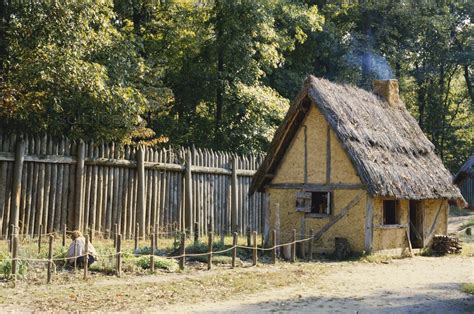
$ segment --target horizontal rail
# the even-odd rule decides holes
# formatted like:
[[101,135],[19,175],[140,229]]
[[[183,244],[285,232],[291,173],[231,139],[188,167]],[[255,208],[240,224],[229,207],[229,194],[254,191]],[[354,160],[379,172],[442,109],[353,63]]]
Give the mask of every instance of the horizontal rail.
[[[76,157],[55,155],[24,155],[24,161],[27,162],[61,164],[73,164],[77,163]],[[97,158],[85,158],[84,163],[87,165],[91,165],[115,167],[123,167],[132,168],[137,167],[137,162],[133,160],[121,159]],[[180,172],[184,172],[186,168],[184,165],[158,162],[150,162],[148,161],[144,163],[144,168],[152,170],[162,170]],[[232,176],[232,170],[225,168],[219,168],[191,165],[191,172],[198,173],[223,175]],[[15,162],[14,153],[0,152],[0,161],[4,161]],[[255,174],[256,170],[237,169],[236,172],[238,176],[252,176]]]

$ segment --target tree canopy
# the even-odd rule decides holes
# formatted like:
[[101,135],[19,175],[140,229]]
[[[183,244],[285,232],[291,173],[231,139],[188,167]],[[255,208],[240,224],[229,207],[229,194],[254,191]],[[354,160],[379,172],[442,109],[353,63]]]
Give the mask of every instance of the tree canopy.
[[400,82],[401,95],[410,110],[435,146],[440,156],[453,172],[474,150],[474,126],[472,78],[472,17],[474,9],[472,2],[459,0],[429,1],[388,0],[384,1],[287,0],[233,1],[82,0],[78,1],[0,1],[0,119],[3,130],[37,133],[43,132],[97,140],[166,142],[242,152],[265,150],[275,130],[307,75],[312,74],[338,82],[347,82],[370,90],[372,79],[398,78]]

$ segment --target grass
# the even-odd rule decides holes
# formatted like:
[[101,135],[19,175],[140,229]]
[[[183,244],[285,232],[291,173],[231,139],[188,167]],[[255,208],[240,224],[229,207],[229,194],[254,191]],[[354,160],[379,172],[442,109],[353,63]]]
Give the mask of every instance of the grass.
[[466,228],[474,226],[474,218],[470,220],[462,225],[457,229],[460,231],[466,229]]
[[465,283],[461,286],[461,290],[465,293],[472,294],[474,294],[474,283]]

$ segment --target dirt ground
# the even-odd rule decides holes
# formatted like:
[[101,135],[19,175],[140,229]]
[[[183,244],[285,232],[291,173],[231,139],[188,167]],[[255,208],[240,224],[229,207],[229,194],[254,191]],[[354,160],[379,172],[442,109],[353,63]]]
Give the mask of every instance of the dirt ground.
[[435,257],[418,256],[414,258],[397,259],[375,263],[361,261],[347,262],[280,263],[275,266],[244,267],[232,270],[227,267],[216,267],[211,271],[194,269],[179,273],[139,276],[120,278],[102,278],[83,283],[79,273],[73,282],[50,285],[30,285],[18,283],[16,288],[5,286],[0,289],[0,312],[68,311],[171,312],[366,312],[391,312],[414,313],[418,312],[461,313],[474,312],[474,297],[460,291],[460,284],[474,281],[474,258],[465,256]]
[[448,258],[416,257],[412,259],[394,260],[387,264],[357,263],[347,263],[326,265],[326,271],[324,275],[311,282],[302,282],[293,286],[265,291],[236,300],[231,300],[210,304],[186,304],[166,309],[175,312],[316,312],[415,313],[472,313],[474,309],[474,296],[462,293],[459,289],[460,284],[464,282],[472,282],[474,278],[474,262],[473,258],[459,257]]

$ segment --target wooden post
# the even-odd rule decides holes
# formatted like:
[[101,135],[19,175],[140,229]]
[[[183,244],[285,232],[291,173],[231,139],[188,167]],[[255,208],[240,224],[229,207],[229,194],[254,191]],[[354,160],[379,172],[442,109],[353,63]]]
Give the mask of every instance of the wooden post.
[[191,170],[192,162],[192,151],[188,150],[186,157],[185,181],[185,196],[184,194],[185,209],[184,213],[185,229],[189,230],[189,232],[192,232],[193,226],[192,221],[193,223],[192,199],[193,195],[192,186],[192,174]]
[[185,264],[185,246],[186,234],[183,232],[181,235],[180,253],[180,254],[182,257],[180,259],[179,266],[180,270],[184,270]]
[[256,266],[257,264],[257,232],[255,231],[253,231],[253,266]]
[[308,261],[311,261],[313,258],[313,253],[314,237],[314,231],[312,228],[310,231],[310,237],[308,255]]
[[277,248],[276,249],[277,243],[277,233],[275,229],[273,229],[272,232],[272,241],[273,245],[272,252],[272,264],[276,264]]
[[134,252],[136,252],[138,248],[138,244],[139,230],[139,223],[136,223],[134,237]]
[[11,213],[11,221],[17,229],[19,226],[19,220],[21,188],[21,181],[23,169],[24,159],[25,144],[22,136],[20,136],[17,141],[16,145],[15,156],[15,160],[13,170],[12,194]]
[[237,250],[238,238],[238,234],[239,233],[235,232],[233,234],[233,242],[232,259],[232,268],[235,268],[236,264]]
[[155,235],[153,234],[152,233],[150,237],[151,239],[151,247],[150,264],[150,269],[153,274],[155,270],[154,260],[155,248]]
[[136,231],[141,231],[141,237],[144,237],[145,233],[145,211],[146,207],[145,186],[146,188],[145,180],[146,180],[145,176],[145,172],[144,161],[145,157],[144,148],[140,147],[137,152],[138,181],[137,202],[137,210],[136,219],[137,223],[140,228]]
[[41,252],[41,246],[42,236],[43,226],[41,223],[39,226],[38,243],[38,254],[42,253]]
[[200,223],[196,222],[194,224],[194,244],[196,245],[199,241],[199,224]]
[[251,236],[250,227],[247,227],[246,230],[247,242],[247,246],[250,247],[251,245]]
[[296,242],[295,244],[296,238],[296,229],[293,229],[292,241],[291,248],[291,260],[290,260],[293,264],[296,260]]
[[47,282],[48,284],[51,283],[52,276],[53,260],[52,261],[53,255],[53,243],[54,237],[53,235],[49,235],[49,239],[48,256],[47,275]]
[[13,279],[16,280],[17,270],[18,260],[17,262],[18,250],[18,236],[15,234],[11,240],[12,240],[12,271]]
[[231,224],[232,232],[237,232],[237,210],[238,196],[238,192],[237,165],[237,156],[234,156],[233,160],[232,161],[232,166],[231,187]]
[[212,267],[212,255],[213,237],[213,233],[214,232],[210,231],[208,233],[208,269],[209,271]]
[[82,259],[83,261],[84,272],[83,279],[87,279],[88,273],[88,269],[89,253],[89,238],[87,234],[85,237],[85,243],[83,255]]
[[117,237],[116,257],[116,273],[117,277],[120,277],[121,275],[121,247],[122,237],[120,233]]
[[76,170],[75,176],[76,182],[75,180],[74,199],[74,223],[75,229],[80,230],[82,229],[83,205],[84,187],[83,189],[84,175],[84,168],[85,148],[85,144],[81,139],[78,144]]
[[67,225],[65,224],[63,225],[62,240],[62,246],[64,247],[66,244],[66,235]]
[[14,224],[11,224],[10,227],[10,235],[9,248],[9,252],[12,253],[13,251],[13,238],[16,234],[15,232],[15,228]]

